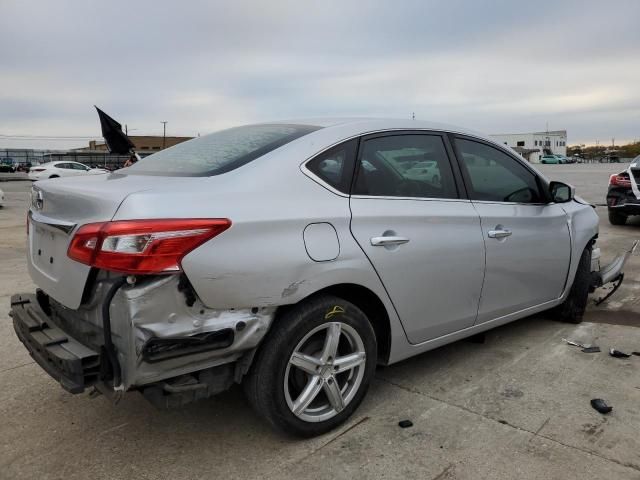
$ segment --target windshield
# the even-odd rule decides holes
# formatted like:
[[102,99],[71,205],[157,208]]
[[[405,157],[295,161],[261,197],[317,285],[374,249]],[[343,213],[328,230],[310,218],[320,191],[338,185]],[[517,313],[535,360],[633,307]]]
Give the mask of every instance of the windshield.
[[191,140],[177,145],[149,156],[126,168],[124,172],[134,174],[167,175],[178,176],[205,176],[218,175],[233,170],[294,140],[319,129],[321,127],[306,125],[280,124],[262,124],[237,127],[221,131]]

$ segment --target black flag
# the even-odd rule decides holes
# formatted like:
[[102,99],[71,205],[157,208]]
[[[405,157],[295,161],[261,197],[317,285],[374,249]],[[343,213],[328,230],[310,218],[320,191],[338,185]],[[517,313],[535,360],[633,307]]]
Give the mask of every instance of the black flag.
[[110,153],[121,154],[130,154],[134,149],[134,145],[124,132],[122,130],[121,124],[109,116],[104,112],[95,106],[99,116],[101,126],[102,134]]

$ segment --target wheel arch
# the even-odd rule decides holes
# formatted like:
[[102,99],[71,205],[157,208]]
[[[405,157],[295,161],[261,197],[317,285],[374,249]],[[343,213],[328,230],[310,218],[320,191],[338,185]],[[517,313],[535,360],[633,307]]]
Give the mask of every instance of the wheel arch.
[[374,330],[378,347],[378,363],[385,365],[388,363],[390,357],[392,334],[390,318],[386,308],[383,302],[378,295],[368,288],[361,285],[350,283],[344,283],[328,286],[309,295],[298,302],[299,303],[279,307],[275,317],[281,316],[283,312],[296,306],[297,305],[306,301],[310,298],[323,295],[329,295],[337,297],[354,304],[366,315]]

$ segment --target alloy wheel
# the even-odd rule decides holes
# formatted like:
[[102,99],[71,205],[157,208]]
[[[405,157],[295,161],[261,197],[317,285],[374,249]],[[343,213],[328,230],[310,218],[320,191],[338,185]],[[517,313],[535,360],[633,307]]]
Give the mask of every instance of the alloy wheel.
[[315,328],[302,338],[291,354],[286,369],[284,379],[284,392],[288,407],[295,416],[304,421],[311,422],[320,422],[325,421],[339,414],[353,399],[361,386],[366,364],[366,355],[363,340],[354,328],[344,322],[328,322]]

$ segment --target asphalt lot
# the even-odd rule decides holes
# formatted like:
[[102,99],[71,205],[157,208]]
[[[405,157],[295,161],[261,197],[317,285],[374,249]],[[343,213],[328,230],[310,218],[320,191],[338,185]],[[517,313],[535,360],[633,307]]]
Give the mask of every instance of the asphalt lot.
[[[586,354],[561,342],[564,337],[627,351],[640,351],[640,257],[633,257],[627,266],[625,284],[611,300],[597,308],[591,303],[584,323],[576,326],[553,322],[542,314],[488,332],[484,344],[461,341],[378,371],[366,400],[346,426],[319,438],[301,441],[273,432],[252,413],[238,387],[215,398],[172,412],[157,411],[138,394],[130,394],[115,407],[104,398],[68,394],[34,363],[16,337],[8,315],[10,294],[33,289],[25,264],[25,222],[29,182],[0,182],[8,203],[0,212],[0,405],[0,478],[14,479],[51,478],[79,479],[90,478],[297,478],[544,479],[593,478],[640,479],[640,356],[617,360],[604,353]],[[593,203],[603,203],[608,175],[624,168],[618,165],[542,165],[546,176],[574,184],[579,195]],[[640,236],[640,218],[623,227],[610,227],[603,207],[596,208],[601,218],[600,244],[605,262]],[[595,397],[605,398],[615,409],[604,417],[588,405]],[[415,426],[401,430],[396,423],[410,418]]]

